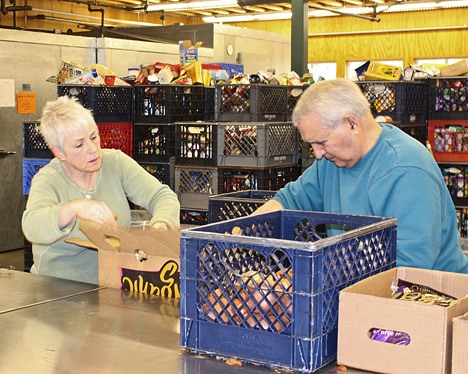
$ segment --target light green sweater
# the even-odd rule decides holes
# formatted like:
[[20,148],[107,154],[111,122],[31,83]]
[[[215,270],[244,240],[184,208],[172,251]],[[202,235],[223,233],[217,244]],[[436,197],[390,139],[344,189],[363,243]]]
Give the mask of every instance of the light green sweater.
[[33,178],[25,212],[23,213],[22,226],[25,237],[33,244],[33,255],[34,263],[30,272],[96,284],[98,283],[98,265],[97,252],[89,249],[64,242],[64,239],[78,237],[84,240],[88,240],[79,229],[79,221],[75,220],[61,231],[58,226],[58,212],[61,203],[84,197],[87,193],[94,199],[103,201],[118,215],[117,224],[126,227],[130,226],[131,216],[128,200],[148,210],[153,215],[152,222],[161,221],[176,229],[180,227],[180,206],[176,195],[168,186],[161,183],[130,157],[118,150],[102,149],[102,167],[98,174],[95,191],[85,191],[79,188],[64,171],[59,160],[55,158],[38,172]]

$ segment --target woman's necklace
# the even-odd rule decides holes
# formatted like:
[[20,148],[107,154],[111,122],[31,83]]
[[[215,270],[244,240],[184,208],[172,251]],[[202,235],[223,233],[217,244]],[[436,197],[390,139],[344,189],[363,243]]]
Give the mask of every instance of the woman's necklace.
[[[97,172],[87,173],[76,174],[74,177],[66,163],[62,162],[62,166],[65,172],[74,185],[78,188],[81,194],[83,194],[86,199],[91,199],[92,195],[91,195],[95,190],[97,179]],[[78,175],[84,176],[81,178],[77,178]],[[85,176],[89,177],[87,179],[83,178]]]

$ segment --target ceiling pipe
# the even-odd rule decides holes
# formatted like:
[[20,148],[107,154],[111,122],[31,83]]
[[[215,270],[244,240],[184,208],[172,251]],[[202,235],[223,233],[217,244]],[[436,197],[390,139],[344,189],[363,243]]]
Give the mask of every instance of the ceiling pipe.
[[[73,13],[61,11],[53,11],[48,9],[36,8],[32,7],[32,11],[42,13],[50,13],[54,15],[63,15],[69,17],[75,17],[89,19],[97,20],[101,17],[97,17],[85,14]],[[106,20],[107,22],[111,22],[115,24],[129,25],[146,26],[161,26],[160,24],[150,23],[145,22],[115,19],[107,17]]]
[[16,6],[16,0],[11,1],[9,2],[14,5],[9,6],[6,6],[6,0],[1,0],[1,6],[0,4],[1,12],[3,15],[7,15],[10,11],[16,12],[17,11],[22,11],[31,10],[31,7],[27,6]]
[[147,1],[146,0],[144,5],[132,6],[128,6],[113,4],[105,3],[96,1],[78,0],[62,0],[62,1],[74,3],[76,4],[87,5],[88,7],[92,5],[103,8],[108,8],[121,10],[128,11],[145,11],[148,7],[148,0]]
[[101,24],[100,29],[101,37],[105,36],[104,35],[104,9],[100,8],[94,8],[94,10],[91,6],[91,4],[88,4],[88,11],[91,12],[100,12],[101,14]]

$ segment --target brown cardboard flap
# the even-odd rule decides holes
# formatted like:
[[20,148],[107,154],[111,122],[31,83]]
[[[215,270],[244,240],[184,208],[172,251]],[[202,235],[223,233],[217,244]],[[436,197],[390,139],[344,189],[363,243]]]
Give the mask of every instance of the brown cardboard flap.
[[99,251],[105,251],[133,253],[137,250],[141,250],[145,252],[149,255],[155,255],[163,257],[178,258],[180,254],[173,249],[180,247],[180,231],[168,230],[169,231],[148,229],[144,227],[135,227],[125,228],[85,221],[80,221],[80,230],[86,235]]

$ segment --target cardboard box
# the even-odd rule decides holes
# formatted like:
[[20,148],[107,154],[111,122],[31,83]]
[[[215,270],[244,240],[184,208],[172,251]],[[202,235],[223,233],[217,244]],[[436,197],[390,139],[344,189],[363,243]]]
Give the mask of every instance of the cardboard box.
[[84,242],[75,238],[66,241],[98,250],[99,272],[99,285],[114,288],[123,289],[160,296],[180,298],[180,231],[164,231],[150,229],[144,226],[127,228],[113,227],[92,222],[80,221],[80,229],[88,238],[90,242]]
[[[468,291],[468,274],[462,274],[401,267],[372,276],[340,291],[337,360],[338,364],[375,372],[396,373],[450,373],[451,365],[452,327],[452,319],[468,312],[468,299],[466,295]],[[429,287],[459,299],[455,304],[448,307],[427,304],[420,302],[391,299],[391,287],[394,277]],[[369,331],[374,328],[407,333],[411,340],[409,345],[401,345],[372,340],[369,336]]]
[[198,42],[194,45],[191,44],[193,43],[189,40],[183,40],[179,42],[180,65],[183,66],[189,64],[193,62],[198,61],[198,49],[202,44],[202,42]]
[[456,63],[445,66],[440,68],[440,76],[445,77],[456,76],[460,76],[468,73],[468,59],[464,59]]
[[453,319],[453,323],[452,366],[452,374],[464,374],[468,373],[468,312],[464,315]]
[[402,69],[399,67],[380,63],[371,61],[366,71],[365,76],[365,80],[385,80],[396,81],[400,80]]
[[169,84],[174,78],[174,76],[169,66],[166,66],[157,73],[157,77],[160,84]]

